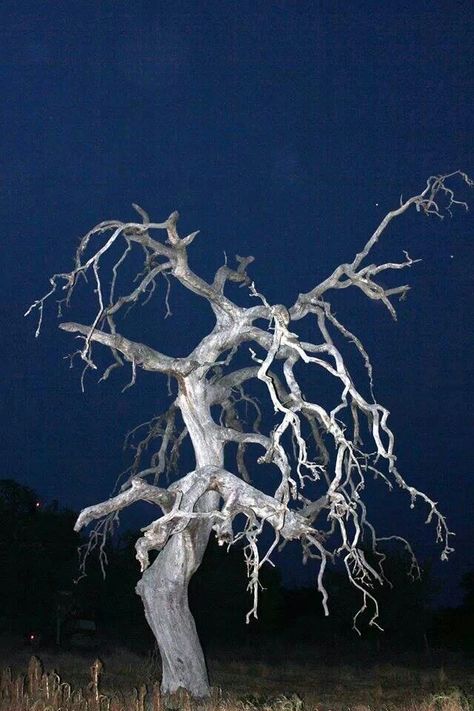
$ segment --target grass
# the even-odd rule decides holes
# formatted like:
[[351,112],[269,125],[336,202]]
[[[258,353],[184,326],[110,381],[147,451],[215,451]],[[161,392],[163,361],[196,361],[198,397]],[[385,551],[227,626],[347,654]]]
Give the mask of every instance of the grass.
[[[203,711],[474,711],[474,669],[452,659],[443,664],[418,664],[415,657],[410,664],[381,663],[377,664],[324,664],[314,651],[299,649],[298,662],[270,663],[263,660],[232,659],[228,655],[213,655],[208,665],[213,686],[212,698],[200,707]],[[103,663],[90,655],[42,650],[42,662],[36,656],[27,661],[31,650],[4,647],[0,649],[0,666],[4,666],[0,689],[0,711],[164,711],[169,708],[192,711],[194,705],[186,694],[179,694],[173,699],[162,699],[159,690],[159,664],[154,656],[144,657],[119,648],[103,654]]]

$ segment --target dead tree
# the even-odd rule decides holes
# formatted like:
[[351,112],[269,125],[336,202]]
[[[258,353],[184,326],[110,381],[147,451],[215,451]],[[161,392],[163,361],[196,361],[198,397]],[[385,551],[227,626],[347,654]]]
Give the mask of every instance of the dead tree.
[[[438,217],[457,206],[468,207],[454,196],[450,181],[457,177],[472,188],[473,182],[460,171],[447,175],[429,177],[423,192],[406,200],[386,215],[360,252],[289,306],[268,303],[246,272],[253,258],[236,256],[236,266],[221,265],[210,284],[195,273],[188,262],[188,252],[198,233],[182,237],[177,232],[177,211],[162,223],[151,222],[147,213],[136,205],[141,222],[106,221],[97,225],[80,240],[73,270],[50,277],[51,290],[28,309],[39,313],[38,336],[46,300],[59,292],[65,292],[59,309],[69,306],[80,282],[92,284],[98,307],[89,324],[61,323],[60,328],[83,339],[80,354],[86,369],[97,369],[93,349],[97,343],[109,348],[114,360],[101,377],[130,362],[133,385],[138,368],[166,375],[174,386],[169,389],[171,403],[167,411],[153,419],[137,449],[135,460],[120,491],[106,501],[84,509],[76,522],[76,531],[97,519],[94,540],[106,532],[120,510],[141,499],[156,504],[158,515],[136,542],[136,553],[143,575],[136,589],[143,601],[146,618],[157,640],[163,663],[162,690],[171,693],[182,687],[198,698],[210,693],[205,663],[188,600],[188,583],[201,562],[211,531],[226,547],[243,540],[252,600],[250,614],[256,616],[260,567],[269,561],[275,547],[289,540],[300,540],[304,558],[318,560],[317,584],[326,615],[329,601],[323,578],[327,562],[341,558],[350,581],[361,593],[361,607],[354,617],[355,628],[360,614],[366,610],[372,625],[377,625],[378,607],[373,585],[383,581],[383,554],[379,550],[380,539],[369,519],[363,491],[368,478],[378,478],[390,489],[396,485],[407,493],[412,508],[417,501],[428,508],[427,522],[434,522],[443,560],[452,550],[447,520],[430,497],[407,482],[398,471],[388,411],[374,396],[371,362],[361,340],[336,317],[327,298],[332,290],[358,288],[373,301],[380,301],[395,319],[394,298],[404,298],[410,286],[382,287],[378,276],[411,267],[415,262],[406,252],[402,262],[369,263],[369,256],[390,223],[413,207],[421,213]],[[126,309],[151,297],[160,278],[173,279],[208,303],[215,317],[214,329],[185,357],[175,357],[128,339],[117,330],[117,317]],[[338,384],[339,395],[331,410],[302,390],[301,369],[322,369]],[[280,480],[272,496],[257,487],[259,473],[248,468],[250,447],[260,450],[257,462],[275,465]],[[195,455],[195,468],[169,484],[167,476],[176,466],[180,444],[189,436]],[[144,256],[143,265],[131,288],[118,296],[119,273],[137,249]],[[367,388],[357,386],[343,355],[342,341],[349,341],[367,370]],[[264,431],[265,410],[252,393],[252,381],[263,381],[276,424]],[[316,334],[311,342],[302,341],[294,330],[298,320],[311,316]],[[228,296],[229,281],[244,287],[252,297],[244,308]],[[271,549],[262,552],[258,539],[265,524],[275,531]],[[237,455],[233,472],[224,467],[224,451],[231,442]],[[252,424],[247,424],[244,409],[253,411]],[[238,351],[247,362],[233,366]],[[160,551],[150,566],[149,551]],[[392,535],[409,549],[407,540]],[[237,516],[246,523],[235,526]]]

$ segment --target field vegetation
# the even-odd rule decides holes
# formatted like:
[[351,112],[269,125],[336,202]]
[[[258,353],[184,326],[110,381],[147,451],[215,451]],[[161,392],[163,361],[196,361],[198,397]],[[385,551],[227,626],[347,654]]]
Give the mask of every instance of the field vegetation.
[[[278,645],[272,649],[242,649],[232,655],[230,651],[212,651],[208,660],[212,687],[211,698],[199,706],[204,711],[402,711],[468,711],[474,708],[474,665],[452,653],[432,655],[430,659],[418,656],[401,656],[390,661],[378,660],[376,655],[355,661],[348,658],[324,660],[319,649],[301,648],[293,652]],[[13,648],[3,645],[0,711],[164,711],[168,709],[190,711],[197,706],[185,693],[163,699],[159,691],[160,665],[155,654],[141,655],[124,649],[104,650],[99,661],[92,653],[41,650],[41,661],[26,648]]]

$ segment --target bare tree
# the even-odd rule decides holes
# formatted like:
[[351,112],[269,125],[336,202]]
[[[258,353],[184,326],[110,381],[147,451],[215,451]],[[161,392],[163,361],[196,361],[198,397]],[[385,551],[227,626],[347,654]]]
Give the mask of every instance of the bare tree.
[[[243,541],[252,598],[251,615],[257,616],[259,572],[277,546],[289,540],[300,540],[304,558],[318,560],[317,583],[326,615],[329,601],[323,580],[327,560],[342,559],[349,580],[361,593],[361,607],[354,617],[355,629],[361,612],[368,611],[371,625],[377,625],[378,607],[372,585],[383,582],[383,553],[377,549],[381,540],[369,519],[363,496],[367,478],[381,479],[390,490],[395,484],[408,493],[411,507],[418,500],[428,508],[427,522],[434,522],[444,561],[452,550],[446,519],[432,499],[405,481],[397,469],[393,433],[388,423],[389,411],[375,399],[371,363],[361,340],[337,319],[327,298],[331,291],[354,287],[385,306],[395,319],[394,297],[404,299],[410,286],[381,287],[378,276],[411,267],[416,262],[406,252],[402,262],[370,263],[367,259],[390,223],[413,206],[419,212],[438,217],[463,203],[456,199],[449,181],[457,177],[472,188],[473,183],[466,174],[459,172],[429,178],[424,189],[388,213],[358,254],[288,306],[269,304],[246,273],[253,258],[236,257],[236,266],[222,265],[210,284],[194,272],[188,262],[188,251],[198,232],[180,238],[177,230],[178,212],[159,224],[151,222],[146,212],[135,205],[142,222],[104,221],[81,238],[72,271],[51,276],[51,290],[28,309],[39,311],[38,336],[46,300],[61,290],[65,293],[59,307],[68,306],[79,282],[91,280],[98,307],[89,324],[63,323],[59,327],[82,338],[81,357],[87,369],[97,369],[93,349],[97,343],[108,347],[114,359],[101,378],[128,362],[131,366],[133,384],[139,368],[168,376],[171,403],[167,411],[148,422],[126,481],[110,499],[84,509],[76,522],[76,531],[98,519],[91,542],[97,542],[112,526],[120,510],[141,499],[156,504],[159,514],[136,542],[136,555],[143,573],[137,588],[163,659],[162,691],[173,692],[181,686],[197,697],[207,696],[209,688],[205,662],[187,598],[189,580],[200,564],[212,530],[223,546]],[[123,310],[151,298],[160,277],[175,280],[208,303],[215,316],[215,326],[186,357],[174,357],[128,339],[116,330],[117,317]],[[337,383],[339,395],[331,410],[303,391],[304,368],[324,370]],[[260,476],[247,468],[250,446],[260,449],[258,462],[275,465],[280,480],[272,496],[255,486]],[[195,455],[195,468],[168,485],[168,474],[176,469],[180,444],[189,436]],[[118,297],[119,274],[138,249],[143,255],[143,266],[129,291]],[[367,384],[357,386],[343,355],[343,340],[353,344],[367,371]],[[265,409],[255,397],[251,381],[264,383],[277,425],[264,433]],[[294,323],[310,316],[314,321],[314,342],[303,342],[294,331]],[[248,288],[251,306],[239,306],[227,293],[230,281]],[[265,524],[274,530],[273,544],[263,553],[258,539]],[[224,468],[224,451],[231,442],[236,453],[234,472]],[[416,561],[405,538],[391,536],[404,544]],[[244,410],[251,411],[253,422],[248,426]],[[149,551],[160,551],[150,566]],[[238,527],[234,521],[239,514],[244,523]],[[241,352],[239,366],[234,366],[237,352]],[[164,242],[151,235],[165,233]],[[100,270],[110,270],[106,280]]]

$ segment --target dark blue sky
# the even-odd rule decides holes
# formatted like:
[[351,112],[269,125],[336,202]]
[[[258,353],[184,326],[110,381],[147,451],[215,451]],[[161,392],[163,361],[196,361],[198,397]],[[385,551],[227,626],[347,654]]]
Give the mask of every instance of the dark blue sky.
[[[474,10],[471,2],[395,3],[363,2],[128,1],[4,2],[0,10],[2,106],[1,119],[2,164],[0,173],[3,251],[0,307],[4,376],[1,423],[3,473],[33,487],[46,499],[79,508],[107,495],[128,458],[120,452],[124,432],[159,407],[161,382],[143,374],[135,388],[120,396],[121,381],[97,385],[89,378],[84,396],[79,389],[79,369],[70,371],[63,357],[72,350],[70,337],[57,331],[52,308],[39,341],[34,340],[35,323],[22,317],[29,303],[47,290],[49,274],[69,269],[78,237],[101,219],[134,217],[129,204],[137,201],[158,221],[179,208],[183,231],[202,230],[189,255],[194,268],[208,277],[222,261],[223,252],[255,255],[251,273],[269,301],[291,304],[297,294],[322,280],[340,261],[350,259],[388,209],[398,204],[399,198],[420,191],[430,174],[461,169],[473,173],[473,72]],[[337,301],[338,316],[364,339],[374,361],[379,399],[392,411],[401,471],[420,488],[425,488],[443,505],[458,536],[458,550],[449,569],[454,577],[473,564],[470,546],[473,536],[472,418],[473,219],[461,211],[442,223],[414,213],[401,219],[387,235],[377,256],[398,259],[403,248],[424,261],[407,275],[414,289],[400,307],[397,325],[380,306],[347,291]],[[156,330],[146,339],[166,352],[183,353],[204,334],[212,320],[196,300],[182,301],[178,289],[172,295],[175,318],[162,323],[162,301],[155,302]],[[387,533],[400,526],[411,530],[423,558],[436,552],[423,528],[423,511],[409,517],[389,505]],[[131,324],[127,335],[137,335],[142,324]],[[450,586],[450,573],[443,573],[444,585]]]

